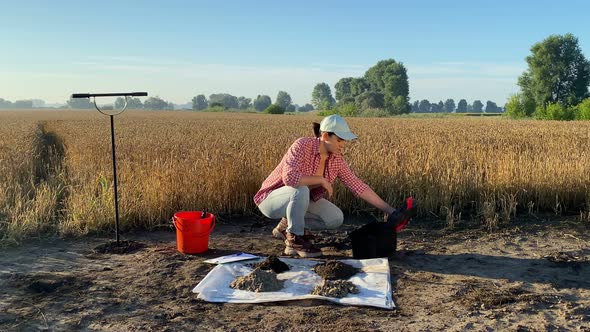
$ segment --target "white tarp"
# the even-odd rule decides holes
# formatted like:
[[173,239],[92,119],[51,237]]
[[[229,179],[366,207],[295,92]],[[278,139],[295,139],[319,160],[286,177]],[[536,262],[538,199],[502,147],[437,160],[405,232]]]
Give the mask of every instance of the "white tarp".
[[312,270],[313,266],[322,262],[317,260],[283,258],[279,259],[289,265],[290,270],[277,275],[279,280],[285,280],[282,290],[275,292],[253,292],[233,289],[228,286],[235,278],[249,274],[253,270],[249,265],[263,261],[266,257],[260,259],[244,262],[238,262],[218,265],[193,289],[193,293],[199,293],[198,298],[210,302],[255,303],[293,300],[302,299],[323,299],[342,304],[370,306],[391,309],[395,307],[392,297],[389,266],[387,258],[381,258],[362,260],[340,260],[342,262],[361,269],[361,271],[349,279],[359,290],[359,294],[350,294],[343,298],[334,298],[310,294],[314,287],[322,284],[322,278]]

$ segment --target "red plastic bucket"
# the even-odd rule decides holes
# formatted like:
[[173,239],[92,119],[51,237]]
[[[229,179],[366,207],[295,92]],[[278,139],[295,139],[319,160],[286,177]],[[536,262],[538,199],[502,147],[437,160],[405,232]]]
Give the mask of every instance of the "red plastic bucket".
[[206,213],[205,217],[202,219],[203,212],[199,211],[184,211],[175,213],[172,221],[176,229],[177,245],[178,252],[179,251],[186,254],[196,254],[208,251],[209,237],[215,226],[215,216],[210,213]]

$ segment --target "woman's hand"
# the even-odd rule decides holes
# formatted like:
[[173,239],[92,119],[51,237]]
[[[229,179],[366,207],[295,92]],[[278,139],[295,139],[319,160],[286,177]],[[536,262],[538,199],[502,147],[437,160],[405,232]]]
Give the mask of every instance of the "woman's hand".
[[328,198],[331,198],[333,194],[333,190],[332,185],[328,180],[324,178],[324,179],[321,185],[328,193]]

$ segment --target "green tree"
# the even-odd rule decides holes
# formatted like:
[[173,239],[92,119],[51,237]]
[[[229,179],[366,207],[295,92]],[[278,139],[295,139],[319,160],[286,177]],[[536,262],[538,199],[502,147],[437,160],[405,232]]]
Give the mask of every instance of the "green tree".
[[390,107],[386,109],[388,110],[390,115],[397,115],[410,113],[411,107],[407,98],[402,96],[396,96],[393,100],[393,101]]
[[364,78],[359,78],[348,77],[340,79],[336,84],[335,87],[335,97],[339,104],[354,103],[357,96],[365,92],[369,91],[369,86]]
[[12,102],[8,100],[6,100],[2,98],[0,98],[0,108],[8,108],[12,107]]
[[320,109],[325,110],[332,109],[334,105],[335,101],[331,94],[331,90],[328,84],[324,83],[318,83],[314,88],[312,94],[312,103],[315,109]]
[[421,113],[429,113],[431,110],[431,103],[426,99],[424,99],[420,101],[419,105],[419,109]]
[[171,109],[172,104],[165,101],[157,96],[155,97],[150,97],[144,101],[144,108],[150,110],[160,110]]
[[411,111],[413,113],[418,113],[419,111],[419,105],[420,101],[418,100],[416,100],[416,102],[415,100],[413,104],[412,102]]
[[531,97],[537,105],[543,109],[550,103],[559,103],[569,106],[576,105],[588,96],[588,86],[590,82],[590,63],[584,56],[578,44],[578,39],[569,33],[564,35],[552,35],[531,47],[531,54],[525,58],[529,68],[519,78],[518,83],[525,97]]
[[479,100],[475,100],[473,103],[473,112],[476,113],[481,113],[483,110],[483,103]]
[[505,114],[512,118],[522,118],[531,116],[535,111],[535,107],[534,103],[531,99],[527,98],[522,94],[515,94],[510,97],[509,100],[505,106]]
[[385,95],[402,96],[408,96],[409,92],[409,86],[406,68],[402,64],[397,62],[393,59],[389,59],[380,61],[375,65],[367,70],[365,74],[365,79],[369,84],[371,90],[381,92]]
[[489,100],[486,102],[486,106],[485,111],[487,113],[497,113],[500,111],[496,103]]
[[117,109],[122,109],[125,105],[125,98],[121,97],[117,97],[114,103],[114,108]]
[[205,96],[206,95],[200,94],[192,98],[192,109],[196,111],[200,111],[206,109],[208,106],[208,102]]
[[67,102],[68,108],[75,109],[91,109],[95,106],[91,103],[89,98],[70,98]]
[[384,95],[381,93],[372,91],[368,91],[356,97],[355,102],[357,108],[362,111],[362,110],[374,108],[384,108],[385,102]]
[[335,88],[335,98],[340,102],[341,102],[343,98],[347,98],[352,96],[351,87],[351,83],[354,78],[352,77],[346,77],[341,79],[336,83]]
[[292,101],[291,97],[287,92],[283,91],[279,91],[276,98],[275,103],[277,105],[284,109],[286,109],[291,105]]
[[348,117],[352,117],[360,115],[360,111],[354,103],[349,103],[345,104],[342,104],[338,106],[336,110],[339,115]]
[[550,103],[546,106],[538,106],[535,114],[536,119],[549,120],[574,120],[576,115],[575,107],[564,105],[556,102],[554,103]]
[[31,100],[17,100],[13,103],[13,107],[17,109],[28,109],[33,108],[33,101]]
[[455,101],[452,99],[447,99],[444,104],[444,108],[445,112],[452,113],[455,111]]
[[[143,104],[139,98],[128,98],[127,105],[127,109],[137,110],[142,109],[143,109]],[[121,97],[119,97],[115,100],[114,107],[116,109],[122,109],[125,105],[125,98]]]
[[301,112],[308,112],[313,110],[313,106],[311,104],[307,103],[306,104],[300,107],[299,107],[298,111]]
[[[394,59],[390,59],[380,61],[375,65],[367,70],[364,77],[370,87],[371,91],[379,92],[383,94],[385,98],[385,108],[389,109],[390,113],[395,113],[397,107],[398,108],[401,99],[395,97],[402,96],[407,102],[409,99],[409,85],[407,71],[404,65],[395,61]],[[410,109],[409,104],[403,108],[408,112]]]
[[238,98],[235,96],[226,93],[222,93],[220,94],[211,94],[209,97],[209,104],[218,103],[222,104],[223,106],[224,107],[228,109],[232,108],[237,109],[238,107]]
[[264,113],[273,114],[284,114],[285,110],[285,109],[280,106],[276,104],[271,104],[271,105],[267,107],[264,111]]
[[468,104],[466,100],[465,99],[461,99],[458,103],[456,112],[459,113],[466,113],[468,110]]
[[577,110],[576,119],[581,120],[590,120],[590,98],[587,98],[581,102],[577,107]]
[[363,78],[359,78],[353,78],[350,83],[350,89],[351,97],[355,98],[359,95],[365,92],[369,91],[369,85],[367,81]]
[[241,96],[242,97],[238,97],[238,108],[242,110],[244,110],[250,108],[252,105],[251,99]]
[[143,109],[144,106],[142,102],[139,98],[129,98],[128,103],[128,109],[138,110]]
[[443,105],[442,101],[438,103],[432,103],[431,106],[431,110],[429,110],[433,113],[438,113],[443,112],[444,108],[444,103]]
[[517,94],[511,96],[505,106],[505,114],[510,117],[515,119],[519,118],[523,118],[527,116],[526,113],[523,103],[521,101],[521,95]]
[[256,111],[261,112],[265,110],[267,108],[272,104],[271,99],[269,96],[265,95],[258,95],[256,99],[254,100],[253,105],[256,110]]

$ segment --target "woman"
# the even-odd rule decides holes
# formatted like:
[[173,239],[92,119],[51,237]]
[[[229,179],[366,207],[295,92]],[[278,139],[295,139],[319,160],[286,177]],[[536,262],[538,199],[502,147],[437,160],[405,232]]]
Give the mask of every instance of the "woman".
[[[340,226],[344,220],[342,211],[335,205],[329,201],[333,193],[332,184],[337,177],[354,194],[387,214],[393,213],[394,209],[384,201],[367,185],[355,176],[342,156],[346,142],[358,138],[350,130],[345,120],[337,114],[323,118],[320,124],[314,123],[314,133],[316,137],[304,137],[296,140],[284,156],[279,164],[263,183],[254,198],[255,203],[264,215],[272,219],[283,218],[273,230],[273,236],[285,239],[286,247],[284,253],[288,255],[298,255],[302,257],[318,257],[322,255],[321,251],[310,242],[311,234],[306,232],[305,227],[313,229],[334,229]],[[328,200],[323,197],[327,192]]]

